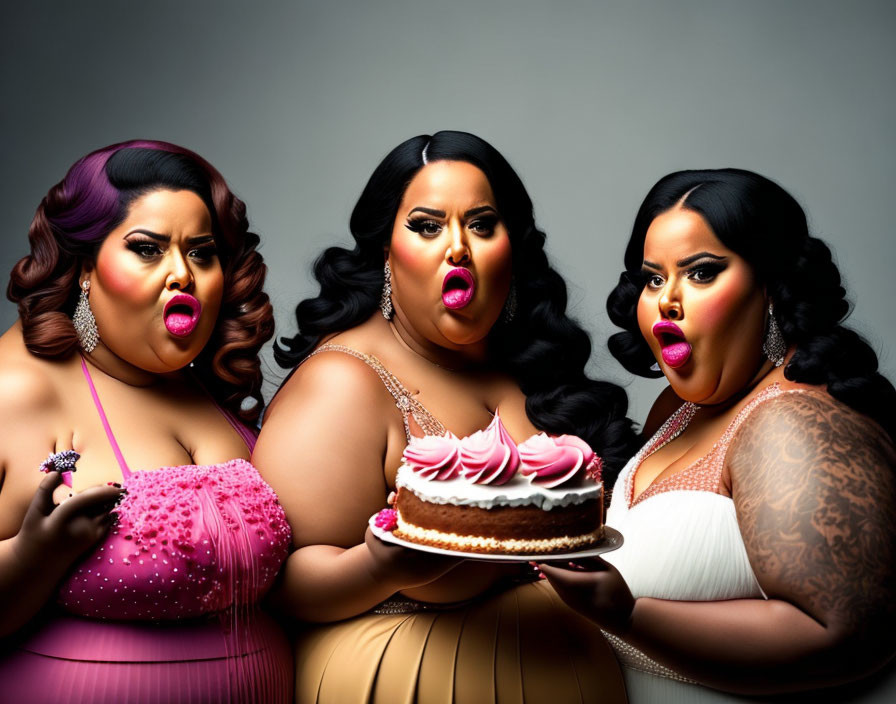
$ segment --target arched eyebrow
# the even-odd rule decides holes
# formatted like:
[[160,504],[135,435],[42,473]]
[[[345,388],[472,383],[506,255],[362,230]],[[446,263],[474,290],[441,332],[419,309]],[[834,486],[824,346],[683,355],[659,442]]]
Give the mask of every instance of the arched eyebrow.
[[[409,213],[409,215],[415,212],[420,212],[437,217],[446,218],[446,212],[441,210],[419,206],[412,209]],[[485,205],[470,209],[463,214],[465,218],[471,217],[486,212],[492,212],[497,214],[496,209],[490,205]]]
[[710,259],[716,261],[724,261],[727,257],[713,254],[707,251],[702,251],[677,261],[676,263],[677,267],[682,268],[686,267],[701,259]]
[[491,212],[497,214],[496,210],[493,206],[489,205],[477,207],[469,210],[464,213],[464,218],[472,217],[479,214],[486,212]]
[[[171,241],[171,237],[170,236],[143,229],[136,229],[128,232],[128,235],[138,233],[160,242],[167,243]],[[186,238],[185,242],[190,245],[204,244],[208,242],[214,242],[214,234],[204,234]]]
[[[706,259],[710,259],[714,261],[725,261],[727,257],[716,255],[706,251],[702,251],[679,260],[675,263],[678,268],[685,268],[700,260]],[[642,267],[658,270],[663,269],[660,265],[648,260],[643,260]]]
[[430,215],[444,218],[446,215],[445,211],[419,206],[412,209],[409,213],[409,215],[415,212],[421,212]]

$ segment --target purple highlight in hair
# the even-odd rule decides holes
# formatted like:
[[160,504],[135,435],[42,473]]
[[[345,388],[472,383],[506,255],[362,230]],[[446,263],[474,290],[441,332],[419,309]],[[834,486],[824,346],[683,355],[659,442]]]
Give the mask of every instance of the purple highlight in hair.
[[175,145],[164,142],[151,140],[133,140],[112,145],[88,154],[73,165],[62,181],[64,195],[71,205],[64,213],[49,218],[50,224],[58,235],[84,242],[99,240],[106,236],[115,224],[119,216],[119,191],[110,183],[105,170],[109,158],[121,149],[140,148],[179,153],[183,151]]

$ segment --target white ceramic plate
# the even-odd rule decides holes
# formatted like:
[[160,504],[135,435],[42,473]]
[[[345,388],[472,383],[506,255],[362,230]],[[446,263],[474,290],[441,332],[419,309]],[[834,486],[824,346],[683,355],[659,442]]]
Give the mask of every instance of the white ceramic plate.
[[604,526],[604,536],[600,543],[586,549],[566,553],[546,554],[519,554],[477,553],[451,550],[409,542],[395,536],[392,532],[375,526],[376,513],[368,520],[373,535],[384,542],[420,551],[448,556],[461,557],[472,560],[506,562],[526,562],[533,561],[548,562],[572,560],[596,556],[619,548],[623,543],[623,537],[620,532],[608,526]]

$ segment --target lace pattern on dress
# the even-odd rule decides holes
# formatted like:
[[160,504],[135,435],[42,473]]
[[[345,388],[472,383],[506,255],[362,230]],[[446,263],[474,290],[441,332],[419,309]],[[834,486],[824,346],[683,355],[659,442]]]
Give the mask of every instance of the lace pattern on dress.
[[626,494],[630,509],[651,496],[670,491],[703,491],[718,493],[727,450],[739,428],[754,409],[763,402],[784,393],[776,382],[763,389],[741,409],[712,447],[710,451],[679,472],[654,482],[634,499],[634,476],[644,460],[683,432],[700,407],[690,402],[685,403],[670,417],[637,455],[633,469],[626,478]]
[[402,415],[406,436],[409,443],[412,436],[409,421],[409,416],[413,417],[418,426],[422,429],[425,435],[445,435],[446,429],[414,396],[398,379],[395,375],[388,371],[375,356],[362,353],[346,346],[335,344],[325,344],[310,354],[308,358],[324,352],[331,351],[340,352],[357,358],[373,369],[395,401],[398,408]]

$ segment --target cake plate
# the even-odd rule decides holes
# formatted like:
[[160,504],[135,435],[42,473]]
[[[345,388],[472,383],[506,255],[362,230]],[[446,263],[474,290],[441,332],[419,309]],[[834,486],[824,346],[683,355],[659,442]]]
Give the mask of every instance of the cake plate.
[[598,544],[585,549],[563,553],[510,554],[496,553],[479,553],[445,549],[411,542],[407,541],[395,536],[392,531],[386,530],[375,525],[376,513],[369,520],[369,525],[373,535],[383,542],[424,552],[473,560],[493,562],[550,562],[574,560],[592,557],[618,549],[623,543],[623,535],[618,531],[608,526],[604,526],[604,536]]

